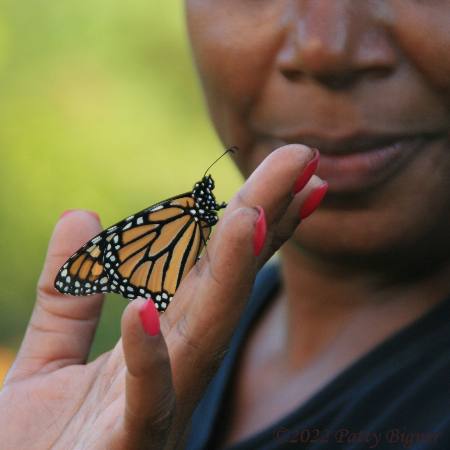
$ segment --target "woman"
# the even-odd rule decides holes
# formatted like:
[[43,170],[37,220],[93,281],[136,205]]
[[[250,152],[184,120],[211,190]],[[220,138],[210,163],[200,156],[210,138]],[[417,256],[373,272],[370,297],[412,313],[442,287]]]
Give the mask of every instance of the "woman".
[[[187,17],[193,49],[213,122],[225,146],[238,145],[236,163],[248,179],[229,205],[208,247],[208,254],[183,282],[173,304],[159,321],[151,302],[131,302],[122,319],[122,342],[93,363],[84,365],[100,312],[101,297],[61,299],[51,287],[57,268],[74,249],[99,230],[98,219],[84,212],[70,212],[57,224],[39,286],[38,299],[24,342],[0,398],[3,447],[8,449],[37,448],[129,449],[187,447],[285,448],[446,448],[450,447],[448,381],[449,369],[450,252],[449,45],[450,3],[446,0],[429,1],[407,0],[366,1],[336,0],[277,1],[187,0]],[[263,269],[250,302],[245,307],[256,271],[287,240],[280,253],[280,269]],[[231,348],[212,383],[208,387],[237,325]],[[327,190],[326,180],[330,189],[319,209],[310,217]],[[322,156],[315,176],[318,154],[311,147],[319,147]]]

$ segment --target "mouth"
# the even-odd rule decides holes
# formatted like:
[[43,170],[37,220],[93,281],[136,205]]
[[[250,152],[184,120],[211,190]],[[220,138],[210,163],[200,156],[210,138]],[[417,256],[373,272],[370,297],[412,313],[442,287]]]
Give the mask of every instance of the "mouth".
[[304,136],[293,136],[277,139],[279,145],[297,143],[319,148],[321,155],[317,175],[328,182],[330,192],[339,193],[361,191],[375,186],[386,181],[395,173],[415,157],[430,142],[436,139],[436,135],[422,135],[409,136],[370,136],[359,135],[348,138],[335,140]]

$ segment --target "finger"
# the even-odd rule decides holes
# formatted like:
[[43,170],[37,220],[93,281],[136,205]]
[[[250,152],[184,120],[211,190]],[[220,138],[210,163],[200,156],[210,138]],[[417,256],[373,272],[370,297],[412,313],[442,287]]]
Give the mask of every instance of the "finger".
[[56,291],[53,285],[55,277],[59,269],[70,256],[88,240],[102,230],[96,213],[78,210],[68,212],[61,217],[55,228],[50,241],[44,267],[38,283],[37,299],[25,336],[15,363],[8,377],[10,381],[40,372],[47,372],[66,365],[84,363],[88,356],[101,311],[103,295],[97,295],[86,297],[75,297],[63,295]]
[[[222,228],[231,226],[227,223],[227,217],[232,215],[237,210],[241,208],[252,208],[258,205],[264,209],[267,223],[269,226],[279,219],[295,196],[295,188],[300,178],[304,180],[304,175],[308,168],[308,164],[314,159],[316,153],[308,147],[295,144],[282,147],[270,154],[252,174],[241,189],[233,198],[226,209],[223,217],[219,222],[208,245],[207,255],[202,260],[207,260],[214,251],[217,242],[222,239]],[[184,308],[180,305],[165,312],[163,322],[168,322],[168,328],[177,323],[185,314]],[[193,272],[197,271],[201,268],[201,264],[194,267]],[[235,253],[234,258],[238,260],[240,255]],[[230,263],[235,266],[237,261]],[[266,250],[263,255],[268,255]],[[189,275],[185,282],[189,280]]]
[[[304,189],[303,197],[296,197],[294,189],[314,155],[311,149],[300,145],[290,145],[273,152],[255,171],[238,194],[234,197],[226,211],[208,248],[208,255],[193,269],[180,288],[177,298],[173,303],[177,307],[168,309],[162,320],[170,330],[167,339],[173,364],[174,382],[179,398],[188,404],[187,396],[194,401],[215,368],[215,361],[219,361],[225,350],[230,336],[238,320],[251,290],[258,266],[262,261],[260,257],[255,256],[253,242],[259,218],[257,210],[253,206],[261,204],[266,212],[268,234],[273,233],[273,229],[285,215],[293,199],[303,201],[314,188],[315,181],[310,182]],[[299,209],[294,215],[284,220],[284,239],[288,238],[294,231],[300,221]],[[278,248],[276,243],[265,244],[266,250],[262,259],[266,259]]]
[[298,193],[294,197],[288,206],[276,221],[272,225],[268,231],[265,245],[258,259],[258,267],[262,267],[267,260],[291,237],[293,233],[300,224],[305,219],[319,206],[327,191],[328,184],[314,174],[304,188]]
[[[209,381],[216,371],[251,288],[256,270],[256,259],[253,248],[253,233],[259,218],[258,210],[253,208],[241,208],[234,211],[224,219],[223,233],[214,253],[209,253],[203,269],[194,267],[175,295],[172,306],[161,316],[161,323],[169,351],[172,364],[173,382],[177,400],[177,413],[172,426],[172,435],[181,435],[196,404]],[[175,304],[181,313],[173,314]],[[174,315],[177,321],[172,322]]]
[[122,339],[125,362],[127,367],[126,380],[126,405],[123,417],[123,424],[118,440],[122,445],[117,448],[126,448],[130,450],[145,448],[161,448],[167,437],[175,408],[175,397],[172,384],[170,363],[167,348],[159,327],[159,319],[157,310],[152,300],[145,300],[139,298],[129,304],[123,315],[122,322]]

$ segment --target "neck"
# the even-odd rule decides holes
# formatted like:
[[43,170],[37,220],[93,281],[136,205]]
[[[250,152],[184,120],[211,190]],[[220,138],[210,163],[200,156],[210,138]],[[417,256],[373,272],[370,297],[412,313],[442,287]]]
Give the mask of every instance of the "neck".
[[363,353],[387,337],[415,320],[445,298],[450,292],[450,263],[443,264],[435,272],[429,271],[421,277],[395,279],[382,273],[365,269],[358,272],[354,267],[346,268],[343,264],[325,263],[314,259],[293,244],[287,242],[282,251],[282,273],[284,290],[280,293],[279,316],[284,322],[284,348],[288,350],[287,359],[289,365],[297,368],[306,366],[326,350],[339,350],[335,347],[341,345],[340,352],[344,349],[355,355]]

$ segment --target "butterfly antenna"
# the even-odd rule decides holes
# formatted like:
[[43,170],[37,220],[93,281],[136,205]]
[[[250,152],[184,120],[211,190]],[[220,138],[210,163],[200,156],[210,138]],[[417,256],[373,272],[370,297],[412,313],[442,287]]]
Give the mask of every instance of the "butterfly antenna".
[[206,175],[213,165],[214,165],[223,157],[227,154],[230,153],[234,154],[237,150],[238,152],[238,148],[237,146],[233,146],[229,148],[216,159],[206,170],[203,176],[204,178]]

